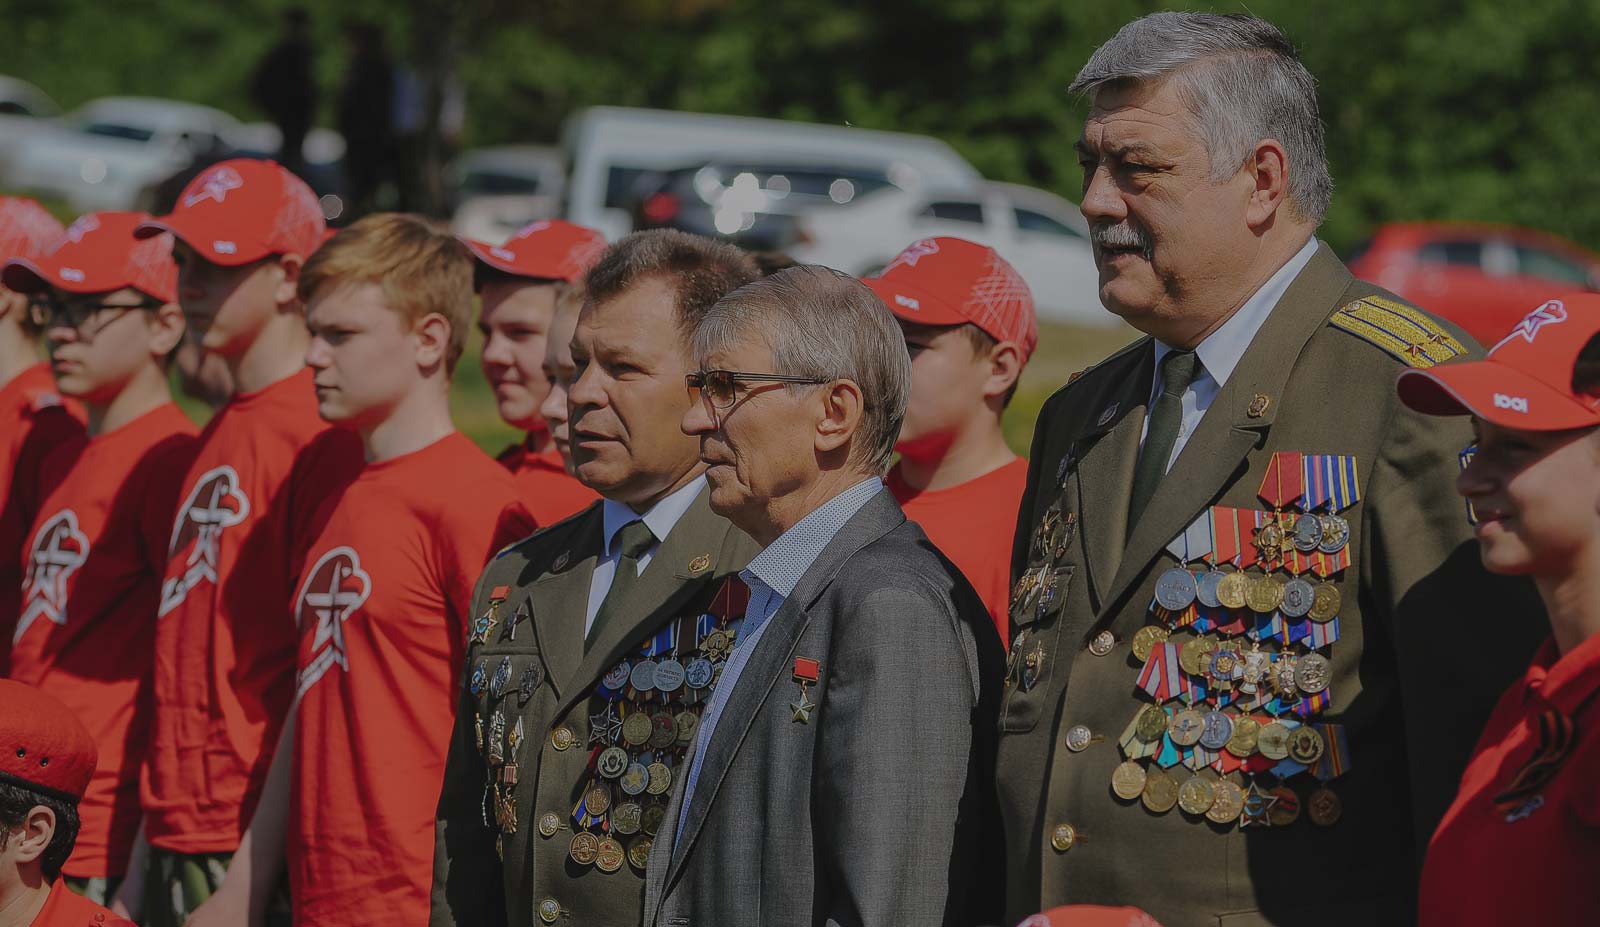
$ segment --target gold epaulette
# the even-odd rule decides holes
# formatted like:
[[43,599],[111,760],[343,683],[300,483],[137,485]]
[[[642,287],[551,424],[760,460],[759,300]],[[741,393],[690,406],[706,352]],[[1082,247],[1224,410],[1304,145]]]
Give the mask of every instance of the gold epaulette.
[[1331,324],[1379,347],[1409,366],[1425,369],[1465,354],[1467,349],[1434,319],[1416,308],[1378,296],[1370,296],[1350,302],[1332,315]]

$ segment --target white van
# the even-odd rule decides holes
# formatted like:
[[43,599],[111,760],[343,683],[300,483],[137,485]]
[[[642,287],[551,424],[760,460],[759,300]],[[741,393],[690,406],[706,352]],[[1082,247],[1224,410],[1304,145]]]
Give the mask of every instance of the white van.
[[894,185],[905,188],[974,189],[983,181],[977,170],[945,142],[927,136],[771,119],[617,107],[593,107],[574,114],[564,126],[562,141],[570,168],[565,214],[570,221],[595,228],[613,240],[632,230],[631,199],[641,174],[682,168],[700,162],[740,159],[798,164],[809,162],[879,166]]

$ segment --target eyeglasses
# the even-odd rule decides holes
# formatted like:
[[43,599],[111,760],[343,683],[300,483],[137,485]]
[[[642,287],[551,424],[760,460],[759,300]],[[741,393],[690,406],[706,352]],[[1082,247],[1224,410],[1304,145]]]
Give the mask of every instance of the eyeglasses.
[[104,313],[117,311],[118,315],[111,318],[94,327],[93,331],[98,331],[128,311],[156,309],[162,305],[161,301],[148,298],[137,303],[103,303],[93,299],[73,299],[63,300],[48,296],[41,296],[30,300],[28,309],[30,322],[38,329],[46,329],[57,326],[70,327],[86,335],[93,333],[85,328],[88,322]]
[[689,374],[685,377],[691,401],[700,401],[703,395],[715,409],[721,411],[731,408],[737,399],[737,383],[768,383],[818,385],[831,382],[831,378],[811,377],[719,370],[714,369]]

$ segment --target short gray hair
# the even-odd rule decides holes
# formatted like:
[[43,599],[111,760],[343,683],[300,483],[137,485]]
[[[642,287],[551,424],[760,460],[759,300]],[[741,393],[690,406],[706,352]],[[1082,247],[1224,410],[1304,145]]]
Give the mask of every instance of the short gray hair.
[[722,298],[699,320],[690,343],[697,362],[742,340],[758,336],[768,345],[776,374],[850,380],[860,386],[865,401],[862,422],[850,455],[851,462],[880,475],[887,472],[902,424],[910,391],[911,365],[903,334],[892,314],[872,291],[849,275],[819,265],[798,265],[748,284]]
[[1300,61],[1293,45],[1275,25],[1249,15],[1159,11],[1127,24],[1093,54],[1069,87],[1071,92],[1090,94],[1107,83],[1156,81],[1176,77],[1179,94],[1195,117],[1206,140],[1214,180],[1222,180],[1235,174],[1257,141],[1274,137],[1284,145],[1290,164],[1288,205],[1299,218],[1320,224],[1331,203],[1333,186],[1326,159],[1323,124],[1320,118],[1313,77]]

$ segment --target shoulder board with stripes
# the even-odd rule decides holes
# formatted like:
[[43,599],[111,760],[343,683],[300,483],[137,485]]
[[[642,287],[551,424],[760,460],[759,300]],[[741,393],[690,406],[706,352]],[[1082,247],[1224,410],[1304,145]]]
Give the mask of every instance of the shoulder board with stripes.
[[1379,347],[1411,367],[1428,368],[1466,353],[1465,347],[1435,320],[1416,308],[1383,297],[1372,296],[1353,301],[1336,312],[1330,320],[1331,324]]

